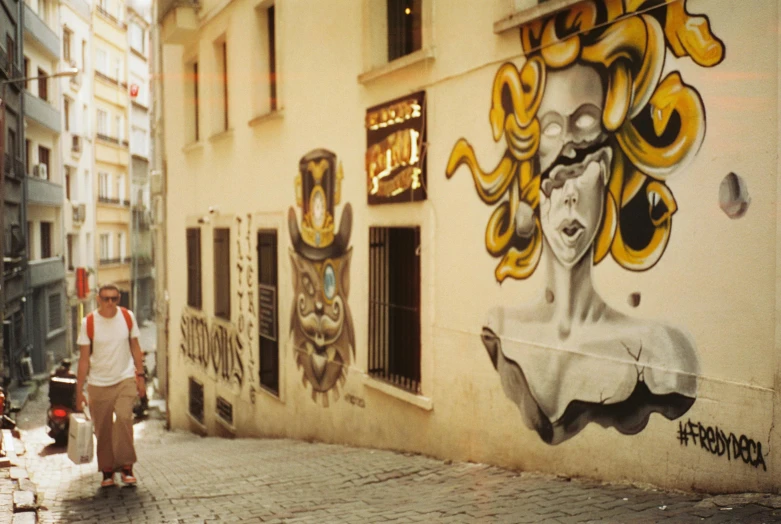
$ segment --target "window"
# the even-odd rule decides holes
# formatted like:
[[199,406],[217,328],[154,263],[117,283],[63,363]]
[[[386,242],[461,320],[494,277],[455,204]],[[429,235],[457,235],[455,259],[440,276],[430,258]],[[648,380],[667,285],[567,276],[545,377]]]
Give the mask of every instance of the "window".
[[420,393],[420,259],[418,254],[420,234],[419,228],[394,227],[390,228],[370,227],[369,281],[369,374],[415,393]]
[[89,116],[88,108],[87,104],[83,104],[82,119],[82,132],[85,137],[89,135],[90,130],[89,121],[88,114]]
[[32,167],[31,159],[32,151],[32,144],[29,139],[25,139],[25,163],[28,176]]
[[64,97],[63,103],[64,123],[65,131],[68,132],[70,131],[70,102],[68,98]]
[[387,23],[388,45],[388,61],[391,61],[421,49],[422,45],[421,26],[421,9],[422,0],[387,0]]
[[125,194],[126,190],[125,183],[125,175],[121,175],[117,177],[117,196],[120,202],[118,203],[122,204],[125,199]]
[[110,233],[101,233],[99,239],[100,260],[103,261],[110,259]]
[[185,70],[189,70],[185,78],[185,100],[193,106],[187,107],[185,113],[185,127],[188,133],[188,142],[196,142],[200,140],[199,116],[199,63],[196,61],[189,64]]
[[95,57],[96,61],[95,66],[96,71],[106,76],[108,72],[108,54],[106,50],[102,48],[97,48]]
[[275,25],[275,9],[273,5],[267,9],[268,39],[269,83],[269,102],[271,111],[277,110],[277,90],[276,67],[276,60]]
[[216,228],[213,230],[214,240],[214,293],[215,299],[214,312],[215,316],[220,317],[226,320],[230,320],[231,312],[231,305],[230,258],[230,229],[226,228]]
[[99,172],[99,198],[111,198],[110,183],[110,179],[109,174],[104,172]]
[[121,116],[115,115],[114,122],[115,133],[114,136],[115,137],[120,141],[121,141],[123,137],[122,128],[122,120]]
[[66,194],[66,199],[71,201],[71,170],[70,166],[65,165],[64,168],[64,182]]
[[52,222],[40,222],[40,239],[41,257],[43,259],[52,257]]
[[188,398],[188,410],[193,419],[202,424],[204,423],[204,386],[191,376],[189,379]]
[[189,228],[186,230],[187,256],[187,279],[188,283],[187,302],[188,306],[198,309],[202,309],[201,280],[201,249],[200,228]]
[[17,61],[15,47],[15,42],[13,38],[10,34],[6,34],[6,49],[9,61],[13,64],[16,64]]
[[136,23],[132,23],[130,26],[130,44],[132,48],[139,53],[143,55],[145,51],[144,30],[141,26]]
[[215,102],[213,107],[215,108],[214,127],[212,131],[215,134],[228,130],[229,129],[228,106],[228,80],[227,57],[227,46],[224,39],[214,43],[216,70],[215,78],[218,80],[213,84]]
[[[38,150],[39,170],[38,176],[45,179],[49,179],[50,173],[50,150],[43,146],[39,146]],[[45,170],[40,168],[40,164],[46,166]]]
[[[29,58],[25,56],[23,59],[24,75],[25,79],[30,77],[30,63]],[[29,80],[25,82],[25,89],[29,91]]]
[[121,76],[122,69],[121,60],[119,57],[115,57],[114,60],[114,79],[115,79],[120,82],[122,81],[122,74]]
[[97,109],[97,134],[107,138],[108,135],[108,114],[105,110]]
[[62,328],[63,325],[62,297],[61,293],[51,293],[48,298],[48,306],[49,332]]
[[6,146],[8,154],[12,158],[18,158],[16,131],[10,128],[7,128],[7,142]]
[[74,271],[74,248],[73,250],[74,234],[67,234],[66,239],[66,245],[67,267],[69,271]]
[[[43,100],[48,101],[48,79],[45,78],[41,79],[40,78],[37,80],[38,86],[38,96]],[[37,73],[39,77],[46,76],[47,72],[40,68],[38,68]]]
[[259,366],[260,384],[275,393],[279,393],[279,359],[277,309],[277,231],[259,231],[258,236],[258,261],[259,333]]
[[68,28],[63,28],[63,59],[67,62],[71,62],[71,39],[72,33]]
[[87,43],[85,39],[83,39],[82,42],[82,54],[81,67],[82,71],[86,70],[87,62]]

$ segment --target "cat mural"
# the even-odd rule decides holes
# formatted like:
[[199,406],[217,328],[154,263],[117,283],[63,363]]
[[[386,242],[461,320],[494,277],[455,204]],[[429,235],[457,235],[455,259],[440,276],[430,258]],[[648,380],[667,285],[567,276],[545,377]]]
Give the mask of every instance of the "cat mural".
[[292,206],[287,214],[292,246],[290,253],[294,293],[290,324],[291,334],[297,366],[303,373],[303,384],[312,386],[312,400],[328,407],[330,395],[334,401],[339,400],[339,387],[345,383],[349,366],[355,351],[355,337],[352,318],[348,302],[350,264],[352,249],[349,245],[352,222],[351,204],[345,203],[341,216],[339,230],[335,232],[335,206],[340,203],[342,173],[341,164],[337,165],[336,154],[324,149],[316,149],[302,157],[299,164],[299,174],[296,179],[296,199],[302,215],[300,229],[296,211]]

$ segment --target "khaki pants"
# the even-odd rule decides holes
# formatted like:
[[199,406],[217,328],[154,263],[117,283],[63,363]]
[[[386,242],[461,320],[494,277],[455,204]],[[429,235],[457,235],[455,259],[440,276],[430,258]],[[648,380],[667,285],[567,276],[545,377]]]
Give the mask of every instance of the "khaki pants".
[[97,455],[99,471],[117,470],[123,466],[134,464],[136,459],[133,436],[133,407],[137,392],[135,379],[131,378],[112,386],[105,387],[88,385],[87,391],[89,400],[90,415],[93,421],[95,434],[97,438]]

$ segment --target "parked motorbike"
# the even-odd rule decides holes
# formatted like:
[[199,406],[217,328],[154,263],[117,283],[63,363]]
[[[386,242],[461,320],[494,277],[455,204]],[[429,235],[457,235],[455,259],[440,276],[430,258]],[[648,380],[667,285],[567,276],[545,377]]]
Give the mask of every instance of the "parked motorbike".
[[75,404],[77,377],[71,370],[71,360],[66,358],[62,360],[59,366],[51,373],[49,381],[49,395],[50,405],[47,415],[48,435],[55,440],[55,444],[62,445],[67,444],[69,424],[69,416],[75,409]]
[[16,428],[15,414],[19,411],[19,407],[11,407],[11,400],[6,386],[2,386],[0,389],[0,429],[10,429],[12,430]]

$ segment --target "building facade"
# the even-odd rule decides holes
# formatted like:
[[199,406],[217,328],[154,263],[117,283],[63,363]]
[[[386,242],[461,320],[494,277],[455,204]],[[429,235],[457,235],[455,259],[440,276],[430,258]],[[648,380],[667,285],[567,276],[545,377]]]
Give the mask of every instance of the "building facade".
[[536,1],[365,0],[320,3],[302,0],[235,2],[204,0],[200,3],[161,2],[158,19],[162,44],[166,258],[169,416],[171,427],[218,435],[287,437],[425,453],[436,457],[492,463],[513,468],[711,491],[779,491],[781,459],[768,452],[781,442],[773,423],[781,414],[779,340],[779,66],[779,3],[769,0],[752,2],[572,0]]
[[97,270],[99,283],[112,282],[118,286],[122,296],[120,304],[128,308],[130,304],[131,278],[130,235],[131,231],[130,160],[128,120],[130,102],[127,81],[128,45],[126,5],[122,0],[103,0],[93,10],[92,18],[93,60],[94,79],[93,88],[95,125],[94,130],[94,169],[97,183],[93,189],[96,200],[95,245],[95,255],[98,262]]
[[19,363],[28,349],[27,331],[26,327],[27,317],[25,286],[27,264],[26,249],[27,233],[24,202],[25,182],[24,129],[23,103],[24,87],[21,83],[7,81],[23,77],[24,3],[17,0],[0,0],[0,25],[3,29],[0,40],[0,97],[4,100],[0,112],[0,139],[4,146],[3,167],[0,179],[0,207],[0,225],[3,231],[0,270],[2,285],[0,289],[0,318],[3,322],[2,339],[2,377],[4,381],[18,379],[21,369]]
[[90,116],[94,110],[92,93],[93,73],[90,59],[92,43],[91,31],[92,9],[90,4],[84,0],[65,0],[60,2],[60,11],[62,42],[61,68],[76,68],[80,71],[76,76],[59,80],[63,95],[63,131],[61,141],[64,176],[64,198],[65,254],[66,270],[68,347],[71,352],[76,352],[76,341],[81,320],[94,306],[94,290],[96,271],[94,247],[95,201],[93,194],[93,139],[91,128]]
[[27,303],[36,313],[28,316],[30,349],[33,371],[38,372],[48,370],[55,359],[65,356],[67,344],[65,312],[66,303],[65,274],[65,240],[63,210],[64,185],[66,178],[60,143],[63,125],[68,126],[68,115],[63,119],[63,95],[60,82],[51,76],[59,71],[62,43],[60,35],[59,3],[51,0],[28,0],[25,5],[24,50],[24,69],[26,77],[40,77],[26,83],[24,96],[25,112],[24,148],[26,171],[26,205],[28,270],[27,275]]

